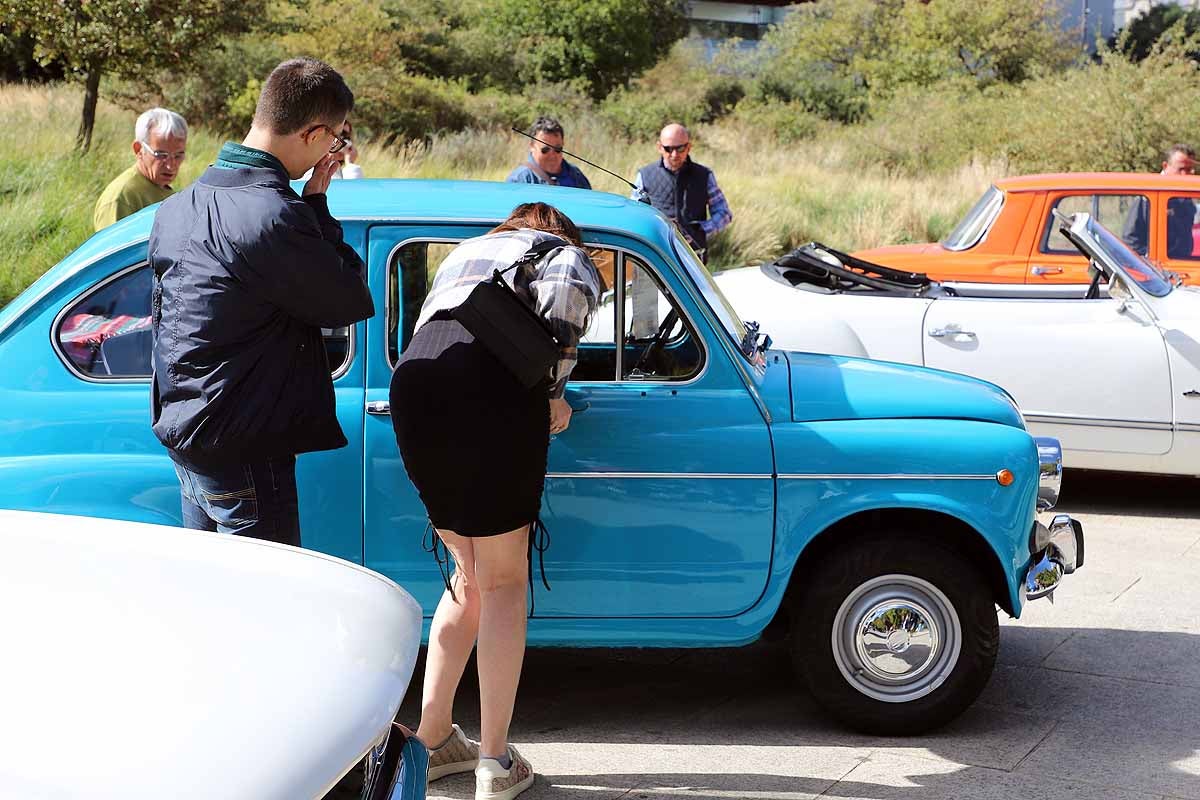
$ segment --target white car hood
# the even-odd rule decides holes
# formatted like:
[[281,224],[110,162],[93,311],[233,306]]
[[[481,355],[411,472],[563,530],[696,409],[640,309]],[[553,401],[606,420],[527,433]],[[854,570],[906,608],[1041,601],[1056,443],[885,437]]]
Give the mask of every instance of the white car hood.
[[0,638],[4,645],[0,662],[0,795],[25,798],[243,798],[291,800],[319,797],[355,763],[388,726],[406,691],[421,639],[421,608],[401,587],[368,570],[318,553],[237,537],[110,520],[0,511]]
[[827,297],[819,292],[790,288],[764,275],[760,267],[744,267],[716,273],[714,277],[722,292],[742,317],[759,323],[761,331],[775,338],[777,343],[787,348],[807,352],[868,358],[868,351],[854,329],[846,322],[827,310]]

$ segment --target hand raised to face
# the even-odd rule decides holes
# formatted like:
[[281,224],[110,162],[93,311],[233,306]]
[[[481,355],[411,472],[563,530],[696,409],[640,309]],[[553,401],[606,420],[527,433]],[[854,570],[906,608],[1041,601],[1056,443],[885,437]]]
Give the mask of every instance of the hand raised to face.
[[320,194],[326,192],[333,174],[339,166],[338,160],[334,158],[334,154],[326,153],[314,167],[312,175],[306,183],[303,189],[302,195]]

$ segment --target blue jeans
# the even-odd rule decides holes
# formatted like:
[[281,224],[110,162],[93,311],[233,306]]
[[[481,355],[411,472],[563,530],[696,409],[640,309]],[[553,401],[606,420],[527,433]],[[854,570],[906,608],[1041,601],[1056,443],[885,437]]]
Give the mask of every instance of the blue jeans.
[[234,534],[296,546],[300,546],[300,531],[294,455],[266,459],[201,473],[174,463],[180,481],[184,528]]

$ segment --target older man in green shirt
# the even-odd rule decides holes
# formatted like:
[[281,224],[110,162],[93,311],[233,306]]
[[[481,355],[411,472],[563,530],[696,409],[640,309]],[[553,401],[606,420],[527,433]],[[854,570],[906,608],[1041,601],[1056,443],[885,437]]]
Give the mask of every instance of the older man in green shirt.
[[147,206],[165,199],[175,191],[170,184],[177,176],[186,152],[187,124],[181,115],[163,108],[153,108],[140,115],[135,123],[135,138],[132,145],[136,163],[111,182],[103,191],[95,207],[93,222],[97,231]]

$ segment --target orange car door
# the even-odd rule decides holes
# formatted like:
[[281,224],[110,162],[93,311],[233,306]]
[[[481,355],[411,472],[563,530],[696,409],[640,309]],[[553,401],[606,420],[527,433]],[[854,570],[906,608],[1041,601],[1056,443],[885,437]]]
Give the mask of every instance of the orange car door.
[[1159,211],[1154,220],[1154,234],[1152,244],[1152,260],[1183,276],[1186,282],[1193,284],[1200,283],[1200,227],[1197,217],[1200,212],[1200,193],[1178,191],[1160,192]]
[[1152,207],[1151,197],[1145,194],[1089,193],[1060,191],[1049,193],[1042,214],[1041,229],[1030,257],[1027,284],[1086,284],[1089,280],[1087,273],[1088,261],[1059,231],[1054,211],[1066,214],[1086,212],[1144,254],[1148,252],[1152,227],[1150,223]]

